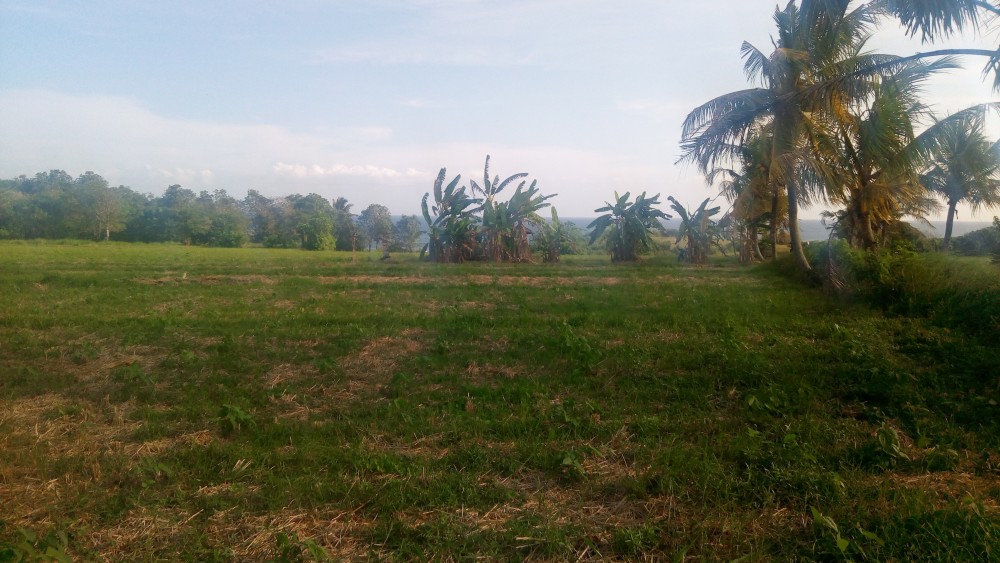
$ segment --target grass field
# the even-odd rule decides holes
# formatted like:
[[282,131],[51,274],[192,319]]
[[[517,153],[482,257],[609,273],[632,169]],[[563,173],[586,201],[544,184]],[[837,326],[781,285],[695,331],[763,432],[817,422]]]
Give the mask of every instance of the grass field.
[[428,264],[406,255],[382,263],[376,256],[255,249],[226,250],[153,245],[0,243],[0,561],[63,552],[78,560],[506,559],[787,560],[999,560],[1000,548],[1000,347],[959,333],[833,301],[768,267],[686,267],[664,258],[622,267],[595,256],[552,265]]

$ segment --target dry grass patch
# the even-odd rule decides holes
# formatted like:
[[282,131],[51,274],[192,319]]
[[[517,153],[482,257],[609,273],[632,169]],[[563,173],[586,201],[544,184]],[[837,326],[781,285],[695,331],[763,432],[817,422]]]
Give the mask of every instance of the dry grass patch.
[[373,522],[360,517],[356,512],[339,510],[284,510],[273,514],[234,517],[229,513],[218,513],[209,518],[206,530],[211,538],[224,538],[223,544],[229,546],[235,559],[245,561],[260,561],[273,559],[279,555],[277,548],[279,532],[292,540],[313,542],[335,560],[357,560],[366,558],[372,551],[366,537]]
[[114,561],[131,561],[139,552],[160,560],[179,560],[181,556],[180,549],[185,545],[177,539],[195,532],[199,523],[194,521],[201,513],[178,508],[160,507],[154,508],[140,507],[130,511],[112,526],[92,528],[86,535],[77,540],[89,550],[95,552],[100,559]]
[[339,359],[338,363],[345,376],[342,382],[321,386],[324,395],[338,401],[351,401],[377,393],[397,370],[404,360],[422,351],[425,347],[421,339],[423,333],[420,329],[411,329],[404,330],[399,336],[385,336],[370,341],[358,351]]
[[995,516],[1000,516],[1000,499],[996,496],[1000,488],[1000,475],[978,475],[974,473],[962,471],[943,471],[916,475],[908,475],[896,473],[887,474],[884,478],[893,485],[930,494],[943,503],[948,504],[969,499],[974,499],[987,511]]
[[[0,482],[0,506],[4,507],[4,519],[10,525],[31,527],[35,523],[49,521],[49,515],[63,499],[73,497],[100,480],[102,471],[99,461],[104,454],[126,452],[126,438],[141,427],[141,423],[126,421],[126,413],[132,407],[122,405],[98,407],[86,401],[74,400],[58,394],[47,394],[29,398],[0,401],[0,426],[4,431],[0,436]],[[49,465],[63,459],[72,460],[66,473],[50,478],[46,477]]]

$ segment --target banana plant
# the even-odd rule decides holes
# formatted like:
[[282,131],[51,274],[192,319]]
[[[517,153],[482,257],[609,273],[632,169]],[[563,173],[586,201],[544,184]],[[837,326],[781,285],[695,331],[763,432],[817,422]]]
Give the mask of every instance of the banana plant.
[[421,202],[421,208],[424,219],[428,226],[427,234],[429,241],[422,251],[421,256],[428,255],[433,262],[459,262],[470,259],[474,255],[476,248],[476,213],[482,209],[482,200],[468,195],[464,186],[459,186],[461,175],[457,176],[445,186],[446,169],[442,168],[433,185],[434,205],[429,204],[430,193],[425,193]]
[[470,187],[473,195],[478,193],[483,196],[483,200],[487,205],[493,202],[496,196],[511,183],[519,179],[528,177],[528,173],[517,173],[501,181],[499,175],[495,176],[493,180],[490,180],[489,169],[490,155],[487,155],[484,168],[483,185],[481,186],[474,180],[470,180]]
[[604,213],[588,225],[588,229],[592,229],[590,240],[591,245],[603,237],[613,262],[636,261],[639,253],[655,247],[650,231],[666,232],[658,219],[670,219],[671,216],[654,207],[659,204],[659,193],[648,199],[645,192],[637,196],[635,202],[629,202],[630,192],[620,195],[615,191],[615,203],[606,202],[605,206],[594,210],[598,213]]
[[539,210],[551,205],[545,201],[557,195],[540,195],[536,180],[525,190],[525,182],[520,183],[508,202],[486,201],[483,208],[483,228],[482,237],[487,258],[496,261],[506,261],[517,262],[530,260],[529,225],[536,227],[544,222],[538,214]]
[[712,199],[706,198],[692,214],[673,197],[669,195],[668,200],[681,219],[681,223],[678,229],[677,242],[687,238],[686,260],[692,263],[700,264],[706,261],[712,244],[717,241],[717,230],[711,217],[719,212],[721,207],[707,208]]
[[543,262],[550,263],[558,263],[564,246],[571,246],[575,243],[571,233],[572,223],[566,225],[560,221],[557,211],[555,207],[551,207],[551,221],[546,223],[544,222],[540,224],[540,229],[535,239],[537,245],[542,254]]

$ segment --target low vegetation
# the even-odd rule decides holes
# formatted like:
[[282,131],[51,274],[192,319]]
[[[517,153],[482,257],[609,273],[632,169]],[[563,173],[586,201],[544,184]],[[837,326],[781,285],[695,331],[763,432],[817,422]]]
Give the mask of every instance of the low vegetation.
[[564,257],[558,264],[440,264],[420,261],[412,254],[394,256],[267,249],[218,249],[169,245],[2,243],[0,255],[0,511],[0,561],[43,557],[111,560],[540,559],[995,561],[1000,553],[1000,387],[995,373],[1000,357],[995,338],[831,298],[786,276],[783,264],[745,267],[713,258],[703,268],[679,264],[673,254],[614,266],[604,256]]

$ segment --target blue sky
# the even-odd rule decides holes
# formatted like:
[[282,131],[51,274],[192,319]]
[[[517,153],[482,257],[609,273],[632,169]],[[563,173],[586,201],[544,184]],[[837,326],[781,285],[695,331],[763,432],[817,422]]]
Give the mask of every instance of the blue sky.
[[[0,0],[0,178],[58,168],[75,175],[93,169],[113,183],[156,194],[174,182],[196,191],[222,189],[241,198],[250,187],[270,196],[316,192],[328,198],[347,197],[358,208],[379,202],[395,213],[414,213],[440,168],[481,180],[484,156],[491,153],[493,173],[529,172],[544,193],[559,193],[553,201],[563,216],[588,216],[617,190],[669,194],[693,206],[713,193],[690,166],[676,166],[681,119],[695,106],[719,94],[746,87],[738,48],[744,39],[769,52],[774,2],[751,0],[665,2],[661,0],[409,0],[242,2],[193,2]],[[969,61],[969,70],[938,79],[928,94],[940,112],[948,112],[995,97],[979,75],[979,61]],[[891,28],[879,35],[877,48],[906,55],[920,48]],[[995,44],[995,36],[963,40],[962,44]],[[821,209],[812,208],[804,216],[816,217]]]

